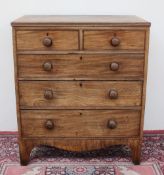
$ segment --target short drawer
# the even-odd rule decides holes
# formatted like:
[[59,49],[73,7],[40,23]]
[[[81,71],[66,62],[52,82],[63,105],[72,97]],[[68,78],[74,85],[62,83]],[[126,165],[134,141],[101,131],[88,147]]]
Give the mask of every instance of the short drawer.
[[110,55],[18,55],[18,74],[19,78],[30,79],[30,78],[35,79],[45,79],[62,80],[60,79],[67,80],[77,79],[84,80],[100,80],[131,79],[143,79],[144,59],[144,55],[140,54],[112,54]]
[[139,136],[140,120],[140,111],[124,110],[67,110],[21,110],[21,123],[22,133],[23,137],[77,137],[120,137]]
[[145,32],[143,31],[127,31],[119,30],[121,31],[103,30],[93,30],[91,31],[84,31],[84,50],[144,50],[145,36]]
[[33,31],[17,31],[16,35],[17,39],[17,43],[16,41],[18,51],[19,50],[32,50],[36,51],[53,50],[77,50],[79,49],[78,32],[79,31],[64,31],[66,30],[60,31],[57,30],[53,31],[41,31],[35,30]]
[[95,108],[99,109],[112,107],[129,106],[140,106],[141,102],[142,82],[135,81],[131,82],[125,81],[120,82],[114,81],[56,81],[20,81],[19,84],[20,103],[20,107],[24,109],[38,108],[55,109],[84,109],[89,108],[93,109]]

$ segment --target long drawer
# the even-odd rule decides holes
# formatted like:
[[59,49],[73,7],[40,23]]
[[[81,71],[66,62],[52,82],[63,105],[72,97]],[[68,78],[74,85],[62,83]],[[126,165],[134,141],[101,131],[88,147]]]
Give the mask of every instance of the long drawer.
[[57,108],[58,109],[62,108],[67,109],[65,108],[72,109],[84,109],[88,108],[95,109],[95,108],[99,109],[112,107],[131,106],[141,106],[142,85],[142,81],[134,81],[130,82],[126,81],[19,81],[20,108],[27,109],[44,108],[53,109]]
[[19,78],[30,79],[30,78],[35,79],[46,79],[61,80],[59,79],[68,80],[72,79],[91,80],[104,80],[127,79],[143,79],[144,59],[144,54],[111,54],[109,55],[18,55],[18,71]]
[[77,137],[120,137],[139,136],[140,120],[140,111],[122,110],[21,110],[21,123],[22,133],[23,137]]
[[145,38],[145,32],[143,31],[117,30],[88,30],[84,31],[84,50],[144,50]]
[[16,35],[17,37],[17,49],[20,50],[27,50],[25,51],[31,50],[40,51],[59,50],[78,50],[79,48],[79,46],[78,31],[74,30],[51,30],[53,31],[47,30],[28,30],[26,31],[17,31]]

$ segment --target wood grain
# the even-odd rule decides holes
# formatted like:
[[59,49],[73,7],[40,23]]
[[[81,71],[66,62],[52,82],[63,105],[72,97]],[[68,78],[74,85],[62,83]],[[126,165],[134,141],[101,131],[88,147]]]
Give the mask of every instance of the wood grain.
[[[21,110],[21,121],[22,131],[23,137],[53,137],[51,138],[58,137],[76,137],[74,138],[81,137],[118,137],[139,136],[140,111],[126,110],[87,110]],[[45,128],[45,123],[48,119],[54,121],[54,129],[48,130],[50,129]],[[110,129],[108,126],[108,120],[115,120],[118,126],[114,129]]]
[[147,29],[146,33],[146,37],[145,42],[146,40],[145,45],[145,57],[144,61],[145,59],[144,66],[144,81],[143,86],[142,101],[142,111],[141,115],[140,130],[140,145],[142,145],[143,132],[144,124],[144,118],[145,110],[146,94],[147,78],[148,61],[148,59],[149,45],[149,41],[150,29]]
[[[116,80],[114,79],[121,80],[128,79],[133,80],[142,79],[143,75],[144,55],[140,54],[111,54],[109,55],[18,55],[19,78],[29,79],[38,79],[43,80],[41,79],[64,80],[78,79],[85,80]],[[53,67],[51,71],[45,71],[43,68],[43,63],[50,62]],[[110,64],[114,62],[119,63],[119,67],[118,71],[112,71],[110,68]]]
[[103,25],[108,26],[121,26],[119,27],[126,26],[136,26],[134,27],[143,26],[150,26],[150,24],[148,21],[144,20],[143,19],[133,15],[26,15],[18,19],[13,22],[12,23],[13,26],[46,26],[61,25],[63,24],[64,26],[69,25],[73,26],[74,25],[79,25],[81,24],[83,26],[87,24],[90,25],[99,26]]
[[[17,105],[17,112],[19,135],[19,141],[20,161],[21,165],[26,165],[29,161],[31,151],[35,146],[42,145],[47,145],[70,151],[88,151],[108,147],[108,146],[121,144],[128,145],[132,151],[132,159],[135,164],[139,164],[143,132],[144,114],[146,91],[147,61],[148,55],[149,31],[150,23],[142,19],[135,16],[25,16],[12,23],[13,29],[14,62]],[[43,43],[49,43],[47,47],[42,44],[45,37],[50,37]],[[112,42],[115,47],[111,45],[111,40],[114,36],[114,40]],[[111,70],[111,63],[114,63],[112,67],[115,71]]]
[[[74,151],[78,152],[96,150],[102,148],[106,148],[110,146],[123,144],[121,145],[127,145],[131,148],[132,152],[132,159],[135,164],[138,160],[137,153],[139,156],[140,150],[139,148],[138,150],[139,145],[139,143],[138,145],[139,139],[137,138],[130,137],[128,138],[102,138],[98,139],[98,138],[93,139],[89,139],[83,138],[85,139],[81,139],[73,138],[75,139],[65,138],[66,139],[60,138],[50,139],[46,138],[40,139],[42,138],[37,139],[39,138],[33,139],[35,138],[21,138],[20,141],[20,146],[21,164],[23,165],[27,165],[27,163],[29,163],[30,158],[30,154],[33,148],[34,148],[39,145],[45,145],[58,148],[65,150]],[[124,151],[126,150],[121,150]]]
[[15,28],[12,28],[12,32],[13,48],[13,53],[14,69],[14,75],[15,85],[15,89],[16,105],[16,110],[17,118],[18,130],[18,134],[20,138],[21,136],[21,121],[20,112],[19,97],[19,85],[18,81],[19,83],[18,76],[18,65],[17,63],[18,59],[17,61],[16,46],[16,32]]
[[[34,30],[36,31],[17,31],[16,35],[17,39],[17,49],[20,50],[46,50],[44,51],[51,50],[78,50],[79,48],[79,46],[78,31],[66,31],[68,30],[59,31],[55,30],[51,31],[47,30],[39,31]],[[45,37],[49,36],[52,40],[52,46],[50,47],[45,47],[42,42]]]
[[[93,82],[87,81],[68,81],[70,82],[62,81],[27,81],[25,82],[19,82],[20,104],[21,108],[59,108],[67,108],[82,109],[86,107],[94,108],[95,107],[103,108],[107,108],[111,106],[141,106],[142,82],[123,82],[107,81],[101,82],[91,81]],[[112,88],[118,91],[118,99],[109,99],[109,92]],[[48,100],[44,98],[44,94],[46,90],[52,90],[54,95],[53,99]]]
[[[89,31],[84,31],[84,50],[109,50],[113,49],[118,50],[128,50],[132,49],[137,50],[144,50],[145,32],[143,31],[122,31],[103,30],[101,31],[91,30]],[[116,47],[113,47],[110,42],[113,37],[116,37],[120,39],[120,45]]]

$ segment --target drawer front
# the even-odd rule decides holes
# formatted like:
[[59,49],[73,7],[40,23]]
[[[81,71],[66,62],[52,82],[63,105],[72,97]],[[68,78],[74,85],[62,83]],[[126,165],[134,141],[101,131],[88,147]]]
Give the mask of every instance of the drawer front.
[[77,55],[18,55],[18,64],[19,76],[20,78],[47,79],[64,79],[68,80],[70,79],[99,80],[103,80],[122,79],[126,78],[127,79],[136,79],[143,78],[144,60],[144,55],[140,54],[115,54],[111,55],[81,55],[83,56]]
[[20,50],[33,50],[37,51],[57,50],[77,50],[79,49],[78,32],[79,31],[66,31],[62,30],[64,31],[17,31],[16,35],[17,39],[17,49]]
[[144,50],[145,36],[145,32],[143,31],[111,31],[107,30],[101,31],[96,31],[92,30],[94,31],[84,31],[84,49],[87,50]]
[[23,137],[114,137],[119,136],[123,137],[132,136],[139,136],[140,120],[140,111],[122,110],[65,110],[21,110],[21,121],[22,131]]
[[65,108],[72,109],[76,109],[97,108],[99,109],[111,107],[128,106],[140,106],[141,102],[142,82],[132,81],[134,82],[127,82],[105,81],[107,82],[101,81],[67,81],[69,82],[63,81],[21,81],[19,83],[20,103],[20,107],[24,109],[38,108],[67,109]]

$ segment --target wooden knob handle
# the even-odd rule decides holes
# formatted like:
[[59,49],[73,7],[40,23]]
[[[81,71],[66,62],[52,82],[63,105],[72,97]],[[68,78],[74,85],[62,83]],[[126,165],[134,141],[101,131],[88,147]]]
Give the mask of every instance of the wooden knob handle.
[[109,94],[110,99],[117,99],[118,98],[118,94],[117,90],[111,90],[110,89]]
[[43,69],[46,71],[51,71],[53,67],[51,62],[45,62],[43,65]]
[[48,100],[53,99],[53,91],[51,90],[45,90],[44,94],[44,98]]
[[111,45],[115,47],[120,45],[120,39],[116,37],[113,37],[111,40]]
[[52,45],[52,39],[49,37],[45,37],[43,40],[43,45],[47,47],[51,47]]
[[114,120],[109,120],[108,123],[108,127],[111,129],[115,129],[117,126],[117,122]]
[[119,64],[115,62],[114,62],[110,64],[110,69],[113,71],[117,71],[119,68]]
[[51,120],[47,120],[45,123],[45,128],[49,130],[53,129],[54,127],[54,122]]

